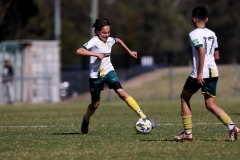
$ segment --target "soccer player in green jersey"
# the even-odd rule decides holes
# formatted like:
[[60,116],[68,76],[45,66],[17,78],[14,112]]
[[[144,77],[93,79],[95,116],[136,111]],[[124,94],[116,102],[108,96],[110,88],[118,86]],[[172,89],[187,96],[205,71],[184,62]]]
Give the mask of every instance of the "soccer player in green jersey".
[[141,110],[139,106],[135,100],[129,95],[127,93],[122,87],[117,77],[110,59],[112,46],[115,44],[119,45],[129,53],[132,57],[137,58],[137,52],[131,50],[127,47],[123,41],[117,38],[110,37],[110,23],[108,19],[96,19],[93,25],[95,29],[95,36],[93,37],[86,43],[80,48],[76,51],[76,55],[77,54],[85,56],[90,56],[89,79],[91,99],[91,103],[89,105],[86,113],[83,118],[81,129],[82,134],[87,134],[88,132],[90,117],[94,114],[95,110],[99,107],[100,103],[100,94],[105,82],[110,89],[114,89],[114,90],[122,100],[126,102],[128,106],[134,110],[141,118],[146,118],[150,120],[152,124],[152,128],[156,127],[156,123],[145,115]]
[[194,93],[196,93],[201,87],[201,91],[204,96],[205,104],[207,109],[215,115],[223,124],[227,126],[230,132],[229,135],[229,141],[235,141],[240,133],[240,129],[233,123],[231,119],[224,110],[217,106],[215,102],[216,92],[216,88],[219,75],[217,66],[215,60],[219,60],[219,52],[218,47],[217,38],[214,32],[205,27],[208,20],[208,14],[207,10],[204,6],[200,6],[195,8],[192,12],[192,18],[195,28],[189,35],[191,42],[193,58],[193,69],[186,81],[181,94],[181,99],[182,119],[184,128],[183,132],[175,136],[174,135],[174,140],[179,141],[189,140],[189,141],[193,140],[192,127],[192,113],[190,104],[190,100]]

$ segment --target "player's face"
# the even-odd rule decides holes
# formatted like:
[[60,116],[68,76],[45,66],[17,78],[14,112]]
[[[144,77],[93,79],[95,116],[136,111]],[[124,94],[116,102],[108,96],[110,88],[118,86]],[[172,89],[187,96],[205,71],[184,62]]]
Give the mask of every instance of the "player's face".
[[99,31],[97,31],[97,34],[100,39],[105,42],[107,41],[107,39],[110,35],[110,26],[106,26],[102,27],[103,28]]

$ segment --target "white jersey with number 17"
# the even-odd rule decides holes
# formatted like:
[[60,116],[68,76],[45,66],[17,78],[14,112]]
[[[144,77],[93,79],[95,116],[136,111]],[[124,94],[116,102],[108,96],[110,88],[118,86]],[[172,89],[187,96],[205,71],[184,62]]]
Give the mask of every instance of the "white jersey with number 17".
[[196,79],[199,66],[199,56],[198,49],[199,47],[203,47],[205,51],[205,55],[203,71],[203,78],[208,78],[217,77],[219,76],[218,69],[215,62],[214,53],[215,49],[219,48],[218,47],[217,38],[214,32],[206,28],[196,28],[196,29],[189,33],[189,35],[191,42],[193,57],[193,70],[190,75],[192,77]]
[[98,36],[95,36],[88,41],[88,42],[83,45],[84,48],[93,52],[100,53],[105,55],[105,57],[101,60],[94,56],[90,56],[89,76],[91,78],[96,78],[103,77],[108,73],[111,71],[114,71],[114,68],[111,62],[110,56],[112,47],[115,43],[116,42],[114,38],[110,37],[109,36],[106,42],[104,42],[101,40],[100,40]]

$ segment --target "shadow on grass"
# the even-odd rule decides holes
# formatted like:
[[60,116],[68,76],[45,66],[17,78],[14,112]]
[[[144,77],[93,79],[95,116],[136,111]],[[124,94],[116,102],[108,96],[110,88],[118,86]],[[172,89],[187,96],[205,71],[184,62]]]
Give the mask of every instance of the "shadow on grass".
[[172,139],[157,140],[142,140],[144,139],[138,141],[150,142],[155,141],[155,142],[159,141],[166,142],[186,142],[201,141],[213,141],[211,142],[215,141],[224,142],[230,142],[228,140],[224,140],[210,139],[195,139],[192,141],[185,141],[187,140],[183,141],[176,141]]
[[167,141],[165,142],[170,141],[168,142],[174,141],[175,143],[175,140],[170,139],[172,140],[169,139],[165,139],[163,140],[138,140],[141,141],[147,142],[151,142],[156,141],[154,142],[163,141]]
[[240,113],[231,113],[228,115],[240,115]]
[[77,132],[68,132],[66,133],[53,133],[49,135],[83,135],[81,133]]

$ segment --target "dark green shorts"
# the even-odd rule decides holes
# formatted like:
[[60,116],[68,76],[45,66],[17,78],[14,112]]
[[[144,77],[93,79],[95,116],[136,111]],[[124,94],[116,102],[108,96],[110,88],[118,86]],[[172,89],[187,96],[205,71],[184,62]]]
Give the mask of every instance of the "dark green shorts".
[[114,71],[110,71],[109,73],[102,78],[89,78],[90,91],[92,100],[92,102],[96,102],[100,100],[100,94],[102,89],[103,91],[104,85],[105,84],[107,84],[109,88],[109,89],[113,89],[116,90],[120,88],[122,88],[122,87],[117,77],[115,72]]
[[196,78],[193,78],[189,76],[185,83],[184,88],[183,86],[184,90],[185,90],[193,94],[196,93],[201,87],[201,91],[203,94],[207,94],[211,96],[212,97],[216,97],[216,88],[218,80],[218,77],[210,78],[204,78],[205,84],[204,82],[204,86],[199,85],[197,82]]

